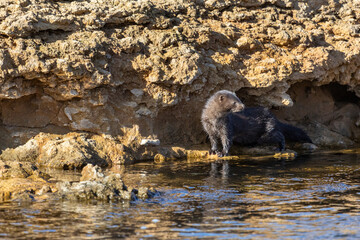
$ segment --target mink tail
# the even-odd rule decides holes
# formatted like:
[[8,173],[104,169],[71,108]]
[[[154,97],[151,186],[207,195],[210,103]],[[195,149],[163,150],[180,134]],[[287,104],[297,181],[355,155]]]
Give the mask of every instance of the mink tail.
[[277,126],[283,134],[286,140],[292,142],[309,143],[313,143],[309,136],[306,133],[306,132],[299,128],[291,125],[289,124],[283,123],[279,121],[277,121]]

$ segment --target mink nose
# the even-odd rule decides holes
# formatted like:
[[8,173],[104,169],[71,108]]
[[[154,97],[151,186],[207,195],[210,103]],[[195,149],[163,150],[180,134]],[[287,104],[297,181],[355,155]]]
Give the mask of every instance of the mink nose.
[[239,104],[239,109],[242,110],[246,107],[245,106],[244,104]]
[[237,104],[237,106],[235,112],[237,112],[242,111],[245,107],[245,105],[241,103],[242,104]]

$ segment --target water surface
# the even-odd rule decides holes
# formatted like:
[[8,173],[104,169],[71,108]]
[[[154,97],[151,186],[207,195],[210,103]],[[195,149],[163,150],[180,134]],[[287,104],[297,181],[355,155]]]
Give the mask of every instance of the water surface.
[[34,239],[38,238],[67,239],[107,239],[111,238],[152,239],[197,239],[201,238],[218,239],[360,239],[360,155],[352,154],[324,154],[320,155],[301,156],[291,162],[271,159],[260,161],[249,160],[233,161],[173,161],[160,164],[150,163],[143,163],[127,166],[124,175],[125,182],[130,181],[148,186],[152,186],[161,191],[161,195],[146,201],[111,203],[98,202],[84,203],[55,200],[38,201],[31,203],[23,203],[13,202],[0,204],[0,238],[9,239]]

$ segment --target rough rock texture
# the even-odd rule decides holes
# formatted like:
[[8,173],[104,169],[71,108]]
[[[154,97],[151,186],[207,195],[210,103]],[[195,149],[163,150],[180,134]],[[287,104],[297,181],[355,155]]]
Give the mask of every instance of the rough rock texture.
[[[124,136],[137,125],[141,135],[159,138],[162,144],[192,145],[206,140],[198,118],[205,100],[218,89],[235,90],[244,101],[274,107],[301,105],[288,91],[296,83],[307,81],[313,86],[320,86],[335,82],[360,97],[360,0],[322,0],[306,1],[284,0],[250,0],[244,1],[222,0],[200,0],[194,1],[172,0],[84,0],[80,1],[36,0],[1,0],[0,5],[0,144],[2,149],[19,145],[41,132],[63,134],[74,131],[80,131],[117,136]],[[359,140],[359,117],[349,116],[355,105],[348,108],[344,105],[330,117],[339,119],[345,115],[344,122],[322,122],[324,126],[354,140]],[[316,96],[306,115],[310,119],[321,105]],[[87,150],[74,158],[91,162]],[[290,120],[299,121],[299,115]],[[55,156],[61,158],[61,148],[59,154]]]
[[[87,133],[71,133],[64,135],[48,134],[42,133],[29,140],[27,143],[16,148],[8,148],[1,153],[0,158],[0,165],[3,169],[2,171],[0,167],[0,179],[4,175],[9,175],[6,170],[9,166],[4,163],[9,163],[11,167],[20,165],[22,169],[36,169],[40,167],[44,167],[53,169],[72,170],[80,170],[89,163],[100,167],[107,168],[115,167],[121,165],[135,163],[136,161],[153,160],[160,161],[172,159],[189,158],[198,157],[202,158],[207,156],[208,152],[204,150],[200,146],[189,150],[181,147],[142,145],[143,140],[137,129],[137,127],[128,132],[134,134],[127,138],[126,136],[119,138],[114,138],[108,135],[94,135]],[[24,178],[32,174],[25,174],[32,171],[26,170],[24,173]]]
[[319,87],[315,87],[309,82],[294,84],[288,91],[292,99],[297,103],[292,108],[280,109],[273,112],[280,118],[294,123],[303,121],[304,124],[315,144],[327,148],[334,146],[346,148],[354,144],[350,139],[359,141],[360,129],[357,123],[360,116],[360,102],[354,93],[347,92],[346,87],[336,84],[332,84]]
[[139,188],[127,187],[124,183],[120,174],[111,171],[103,172],[100,167],[89,164],[84,167],[81,173],[81,179],[74,178],[69,181],[63,178],[57,179],[38,170],[35,166],[23,165],[17,162],[16,164],[12,163],[8,165],[1,161],[0,162],[0,202],[11,200],[21,200],[30,201],[44,199],[51,197],[75,200],[99,200],[106,201],[129,200],[136,200],[139,198],[144,199],[153,197],[159,193],[155,190],[144,186],[139,186]]
[[4,161],[6,162],[0,160],[0,202],[11,199],[18,199],[29,200],[33,199],[33,195],[38,194],[44,194],[48,192],[52,192],[53,189],[55,189],[55,184],[48,181],[50,179],[49,175],[38,170],[38,169],[34,164],[27,162],[23,163],[16,161]]
[[120,174],[113,173],[106,175],[103,173],[100,167],[89,164],[83,168],[82,173],[82,177],[80,182],[62,182],[57,185],[59,191],[57,194],[66,199],[79,200],[101,200],[105,201],[126,200],[130,200],[134,201],[140,198],[144,199],[153,197],[157,194],[157,190],[142,187],[138,190],[134,188],[130,188],[126,187],[120,175]]
[[71,133],[63,135],[46,134],[42,133],[31,139],[25,144],[13,149],[9,148],[3,151],[4,152],[0,155],[0,159],[4,161],[15,161],[23,163],[31,163],[41,167],[61,168],[65,170],[70,169],[80,169],[89,163],[103,167],[110,167],[114,164],[121,164],[132,163],[135,157],[126,151],[126,147],[117,140],[109,136],[92,135],[84,133]]

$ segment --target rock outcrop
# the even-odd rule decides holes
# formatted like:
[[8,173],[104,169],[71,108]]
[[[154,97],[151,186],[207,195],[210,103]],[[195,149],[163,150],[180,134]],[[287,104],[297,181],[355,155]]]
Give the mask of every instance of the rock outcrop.
[[42,167],[60,168],[65,170],[70,169],[80,169],[88,164],[95,164],[102,167],[112,166],[112,164],[128,163],[132,161],[130,158],[126,158],[127,155],[124,151],[123,146],[117,143],[114,138],[103,136],[105,137],[95,136],[91,137],[87,134],[70,133],[64,136],[45,134],[40,134],[26,143],[14,149],[8,149],[4,150],[0,157],[3,161],[9,161],[28,162],[36,165]]
[[132,188],[128,188],[123,182],[122,178],[120,174],[112,173],[107,175],[103,173],[100,167],[89,164],[82,169],[82,176],[79,182],[63,182],[56,184],[59,190],[57,194],[65,199],[76,200],[96,200],[109,201],[130,200],[134,201],[139,198],[144,199],[151,198],[159,193],[155,190],[144,187],[140,187],[139,189]]
[[[313,88],[334,83],[344,86],[348,92],[360,98],[360,4],[358,0],[345,1],[323,0],[307,1],[279,0],[259,0],[239,1],[225,0],[173,1],[97,0],[72,1],[42,0],[0,0],[0,70],[1,148],[14,147],[24,143],[40,132],[63,134],[70,132],[89,132],[95,134],[108,134],[114,137],[128,135],[127,131],[137,125],[142,136],[153,136],[165,144],[191,145],[203,142],[205,138],[199,119],[201,109],[208,96],[221,88],[236,91],[245,102],[273,107],[289,107],[300,104],[289,92],[294,84],[307,81]],[[338,121],[331,126],[340,134],[353,140],[359,140],[359,131],[340,126]],[[303,110],[305,116],[312,116],[322,104],[314,98],[315,104]],[[359,116],[346,116],[352,127],[359,127]],[[353,108],[334,113],[334,117]],[[299,116],[287,119],[296,122]],[[325,127],[332,123],[323,122]]]
[[[159,162],[174,158],[207,157],[207,152],[196,144],[206,143],[206,136],[200,124],[200,112],[207,98],[220,89],[235,91],[246,105],[261,105],[270,107],[279,118],[306,129],[315,144],[324,147],[349,147],[360,139],[360,0],[322,0],[306,1],[284,0],[198,0],[194,1],[172,0],[65,0],[0,0],[0,151],[0,200],[15,199],[31,199],[51,194],[67,199],[96,200],[116,200],[152,197],[157,192],[145,187],[125,187],[122,176],[113,172],[103,172],[100,167],[107,168],[149,159]],[[81,178],[68,180],[66,174],[55,171],[84,169]],[[52,174],[44,173],[41,168],[53,169]],[[315,146],[305,146],[305,150],[314,150]],[[296,154],[290,151],[286,157],[291,158]],[[252,149],[244,152],[253,156]]]
[[72,173],[72,179],[68,180],[63,177],[59,178],[53,177],[39,170],[36,166],[27,164],[11,163],[8,165],[0,160],[0,202],[4,201],[13,200],[31,201],[43,199],[56,198],[60,198],[70,200],[77,200],[86,201],[90,200],[111,201],[127,200],[132,201],[139,199],[145,199],[153,197],[159,193],[155,189],[144,186],[140,186],[139,188],[127,187],[123,181],[121,174],[109,171],[102,171],[101,167],[89,164],[84,167],[81,173],[81,178],[76,178]]

